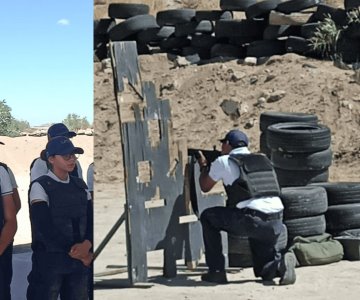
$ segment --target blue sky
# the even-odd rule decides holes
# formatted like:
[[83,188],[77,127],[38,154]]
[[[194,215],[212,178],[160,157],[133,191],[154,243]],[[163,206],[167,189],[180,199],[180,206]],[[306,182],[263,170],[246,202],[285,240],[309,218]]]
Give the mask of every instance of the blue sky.
[[48,123],[61,122],[70,113],[75,113],[82,117],[86,117],[89,122],[93,123],[93,48],[93,0],[12,0],[10,1],[1,1],[0,22],[0,100],[5,100],[12,110],[12,114],[16,119],[28,121],[32,127]]

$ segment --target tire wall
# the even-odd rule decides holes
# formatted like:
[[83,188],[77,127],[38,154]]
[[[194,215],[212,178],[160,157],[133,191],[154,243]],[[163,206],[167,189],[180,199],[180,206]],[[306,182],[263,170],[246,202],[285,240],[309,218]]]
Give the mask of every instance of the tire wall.
[[[191,0],[183,0],[176,5],[170,1],[142,1],[143,3],[135,3],[131,1],[125,3],[117,2],[110,2],[113,6],[117,3],[147,6],[151,17],[155,18],[152,23],[142,17],[130,24],[126,24],[108,32],[112,41],[137,40],[138,54],[152,54],[154,49],[150,49],[149,46],[159,46],[155,51],[160,50],[172,54],[184,56],[192,63],[197,63],[220,57],[245,59],[247,57],[255,57],[256,64],[261,64],[274,55],[283,55],[287,53],[294,53],[308,57],[323,59],[328,59],[330,54],[312,48],[310,38],[315,37],[317,22],[323,20],[323,14],[317,10],[310,15],[302,13],[303,9],[320,7],[318,0],[308,0],[303,3],[281,2],[274,0],[259,2],[252,0],[241,2],[230,0],[214,1],[206,4],[201,1]],[[157,44],[153,45],[151,41],[145,42],[138,39],[137,34],[144,30],[156,27],[156,21],[160,27],[166,25],[185,24],[191,22],[190,27],[200,20],[194,21],[196,11],[211,9],[220,10],[225,11],[237,12],[229,17],[224,18],[206,19],[213,22],[214,30],[204,32],[197,30],[188,33],[188,40],[181,43],[168,45]],[[334,12],[331,17],[338,26],[345,27],[337,43],[337,52],[345,63],[354,64],[360,60],[360,36],[356,33],[357,25],[345,26],[346,11],[340,8],[342,16],[338,22]],[[191,46],[191,34],[214,34],[218,42],[210,49],[204,46],[199,48]],[[112,14],[106,14],[107,4],[104,0],[98,0],[95,9],[94,18],[98,19],[104,16],[118,19],[119,17]],[[193,10],[194,16],[182,17],[169,14],[164,18],[158,14],[179,9],[184,10]],[[97,59],[100,61],[106,57],[105,41],[95,46]],[[283,14],[300,13],[302,21],[294,24],[293,20],[281,20]],[[324,6],[332,12],[337,11],[336,7]],[[269,28],[273,33],[269,35],[265,34]],[[179,38],[179,33],[176,29],[175,37]],[[139,12],[135,15],[144,15],[144,12]],[[170,42],[174,42],[174,37],[170,37]],[[283,31],[284,25],[289,29]],[[165,10],[159,9],[165,5]],[[101,7],[102,12],[96,12]],[[120,19],[127,19],[123,15]],[[286,37],[286,39],[277,39],[281,37]]]

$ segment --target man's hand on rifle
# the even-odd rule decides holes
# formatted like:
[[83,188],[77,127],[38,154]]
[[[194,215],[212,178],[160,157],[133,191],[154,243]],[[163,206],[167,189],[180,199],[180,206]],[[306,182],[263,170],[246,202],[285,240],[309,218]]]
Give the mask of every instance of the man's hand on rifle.
[[208,163],[206,158],[203,154],[202,151],[199,150],[198,153],[198,155],[196,155],[197,160],[200,167],[200,171],[201,173],[205,171],[208,171]]

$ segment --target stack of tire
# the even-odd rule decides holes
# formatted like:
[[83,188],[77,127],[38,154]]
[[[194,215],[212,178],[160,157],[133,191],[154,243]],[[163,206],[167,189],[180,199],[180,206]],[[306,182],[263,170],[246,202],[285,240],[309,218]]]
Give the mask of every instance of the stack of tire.
[[[125,41],[132,40],[137,42],[139,54],[155,53],[161,51],[187,57],[193,63],[206,63],[209,58],[244,58],[248,56],[260,58],[259,62],[264,61],[272,55],[280,55],[291,52],[310,57],[325,58],[322,53],[316,53],[311,49],[309,40],[313,37],[321,21],[330,16],[337,26],[343,28],[336,47],[345,63],[355,63],[360,61],[360,35],[359,24],[356,20],[347,25],[348,13],[355,12],[359,5],[358,0],[345,0],[345,9],[336,8],[323,4],[318,0],[264,0],[259,2],[255,0],[219,0],[220,10],[207,10],[197,11],[193,9],[174,9],[161,11],[157,13],[156,17],[149,15],[149,6],[144,4],[120,3],[110,3],[108,13],[110,19],[99,20],[105,24],[116,20],[117,25],[95,33],[96,37],[94,48],[103,56],[106,43],[105,35],[112,41]],[[315,12],[309,15],[308,21],[293,25],[291,21],[278,24],[270,19],[272,12],[286,14],[301,12],[309,8],[317,8]],[[233,19],[233,11],[245,13],[246,19]]]
[[137,46],[138,54],[146,54],[150,53],[149,50],[148,45],[137,38],[138,33],[144,30],[153,29],[158,29],[159,27],[156,21],[155,17],[149,14],[149,6],[145,4],[117,3],[110,3],[108,9],[108,13],[109,17],[115,20],[118,24],[109,30],[109,39],[112,41],[137,41]]
[[[194,9],[174,9],[172,10],[166,10],[158,12],[156,16],[156,19],[161,28],[173,28],[173,33],[160,42],[160,49],[166,52],[183,56],[188,57],[190,61],[197,61],[209,58],[210,53],[210,49],[214,41],[213,33],[214,27],[212,19],[226,17],[226,14],[220,13],[220,14],[203,11],[196,12]],[[233,17],[232,16],[229,12],[229,17]]]
[[304,186],[302,187],[290,187],[282,188],[280,197],[284,206],[284,223],[287,227],[288,231],[288,245],[291,245],[294,237],[299,236],[308,237],[318,235],[325,233],[326,229],[325,213],[328,207],[328,203],[326,190],[320,186]]
[[341,235],[346,231],[351,230],[360,230],[360,182],[328,182],[326,183],[321,183],[311,184],[314,186],[320,186],[326,189],[328,200],[328,209],[326,213],[326,231],[334,236]]
[[280,187],[285,187],[304,186],[311,183],[328,181],[329,173],[328,169],[332,161],[332,152],[330,147],[331,139],[331,133],[329,128],[325,125],[317,124],[293,122],[281,123],[271,125],[267,129],[267,145],[271,150],[271,160],[273,163]]
[[293,122],[298,122],[316,124],[318,123],[318,118],[315,114],[310,114],[294,112],[285,112],[269,111],[261,113],[260,118],[259,125],[261,134],[260,135],[260,152],[266,154],[268,158],[271,158],[271,149],[267,145],[267,128],[271,125],[278,123]]

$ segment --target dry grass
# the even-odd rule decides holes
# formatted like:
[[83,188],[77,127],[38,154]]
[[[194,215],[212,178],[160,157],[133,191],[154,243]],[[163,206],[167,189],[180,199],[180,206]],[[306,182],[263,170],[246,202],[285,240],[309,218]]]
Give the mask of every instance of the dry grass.
[[309,39],[312,49],[317,52],[322,54],[323,57],[333,57],[336,53],[336,46],[340,35],[342,30],[338,28],[333,20],[328,15],[320,24],[314,34],[314,36]]
[[347,13],[348,24],[350,25],[351,24],[360,24],[360,8],[359,8],[352,10]]

